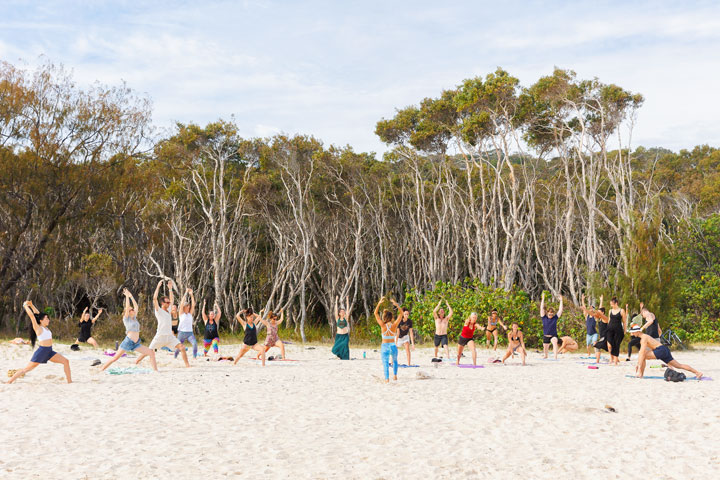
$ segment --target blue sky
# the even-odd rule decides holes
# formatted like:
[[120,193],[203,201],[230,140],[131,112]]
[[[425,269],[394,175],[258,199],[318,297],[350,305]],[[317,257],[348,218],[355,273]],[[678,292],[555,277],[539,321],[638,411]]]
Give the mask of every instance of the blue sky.
[[610,1],[505,2],[463,1],[206,1],[202,2],[136,1],[0,1],[0,59],[30,66],[41,63],[40,54],[73,70],[79,84],[96,82],[114,85],[124,80],[129,87],[153,99],[155,125],[169,129],[174,121],[204,123],[233,115],[244,136],[267,136],[278,132],[311,134],[330,144],[351,145],[361,152],[386,150],[373,132],[377,120],[458,84],[465,78],[486,74],[501,66],[528,85],[557,66],[577,71],[579,78],[597,78],[643,94],[647,100],[638,115],[632,144],[680,149],[706,143],[720,147],[720,92],[720,2]]

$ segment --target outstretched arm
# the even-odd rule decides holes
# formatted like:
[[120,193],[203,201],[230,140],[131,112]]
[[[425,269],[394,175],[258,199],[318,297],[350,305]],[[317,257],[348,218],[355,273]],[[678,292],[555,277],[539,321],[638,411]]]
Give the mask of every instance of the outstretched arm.
[[599,306],[598,304],[598,309],[601,308],[602,308],[603,299],[603,295],[600,296]]
[[195,316],[196,302],[195,297],[194,299],[194,294],[192,289],[189,289],[188,288],[191,301],[191,312],[190,310],[191,315]]
[[130,305],[129,291],[125,288],[123,290],[123,295],[125,296],[124,307],[123,317],[127,317],[129,315]]
[[277,322],[278,327],[284,320],[284,310],[281,310],[280,313],[280,318]]
[[376,306],[374,311],[374,315],[377,323],[382,327],[383,323],[379,313],[379,310],[381,305],[385,299],[384,295],[379,301]]
[[153,297],[153,305],[155,310],[159,310],[160,308],[158,301],[158,297],[160,290],[161,286],[162,286],[164,281],[161,279],[158,283],[155,290]]
[[207,324],[208,322],[208,318],[206,312],[206,302],[204,299],[203,303],[201,313],[204,324]]
[[220,318],[222,313],[220,308],[217,302],[216,303],[215,301],[214,306],[216,313],[216,318],[215,322],[219,325]]
[[397,323],[399,323],[401,321],[403,313],[401,307],[395,299],[390,299],[391,302],[398,312],[398,314]]
[[334,319],[336,320],[339,318],[338,307],[339,298],[336,294],[333,311],[334,313]]
[[133,308],[137,314],[139,312],[138,305],[132,293],[128,291],[129,296],[133,306]]
[[438,318],[438,311],[440,308],[442,303],[442,299],[441,299],[433,310],[433,317],[436,321]]
[[35,314],[39,312],[36,307],[29,300],[23,303],[23,307],[26,313],[30,319],[34,330],[38,335],[42,333],[42,330],[36,319]]
[[626,332],[627,330],[627,326],[628,318],[627,320],[628,314],[628,303],[627,305],[626,303],[625,308],[622,312],[623,332]]
[[582,294],[581,299],[581,308],[583,312],[584,315],[589,315],[588,312],[585,302],[585,294]]
[[242,326],[244,329],[246,326],[246,322],[244,318],[243,317],[242,312],[236,314],[236,318],[238,321]]
[[346,316],[349,324],[350,321],[350,316],[352,311],[352,307],[349,301],[349,296],[346,296],[345,303],[346,312]]
[[170,306],[174,305],[174,288],[175,286],[173,281],[169,280],[167,284],[169,290],[169,294]]
[[446,305],[448,308],[448,315],[447,317],[448,323],[453,315],[453,310],[449,303],[445,300]]
[[558,307],[557,316],[558,318],[562,315],[563,311],[563,297],[561,294],[560,298],[559,309]]
[[544,292],[543,290],[541,297],[540,311],[540,315],[541,317],[545,316],[545,312],[544,297]]
[[103,309],[101,307],[98,311],[98,312],[94,318],[92,318],[92,323],[94,324],[102,313],[103,311]]

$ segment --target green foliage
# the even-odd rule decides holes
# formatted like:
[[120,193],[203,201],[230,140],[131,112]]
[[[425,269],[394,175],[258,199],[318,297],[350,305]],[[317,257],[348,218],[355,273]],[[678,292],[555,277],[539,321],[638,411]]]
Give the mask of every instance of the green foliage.
[[676,235],[676,247],[680,266],[678,270],[679,302],[679,314],[674,320],[673,325],[682,336],[691,341],[712,342],[720,341],[720,214],[716,214],[703,221],[695,220],[686,222]]
[[[446,308],[444,300],[448,301],[453,310],[453,316],[451,320],[448,332],[451,338],[458,338],[464,321],[472,312],[478,313],[478,322],[484,326],[492,308],[497,309],[502,321],[509,327],[510,323],[517,322],[519,326],[526,334],[526,338],[532,338],[541,335],[541,326],[538,334],[539,318],[531,315],[533,306],[527,293],[519,290],[506,291],[501,288],[495,288],[482,284],[478,279],[467,279],[466,281],[456,284],[437,282],[433,289],[422,292],[412,290],[406,294],[404,305],[411,310],[411,316],[416,334],[429,339],[434,335],[435,325],[432,312],[440,300],[443,300],[442,308]],[[379,328],[377,333],[379,338]]]

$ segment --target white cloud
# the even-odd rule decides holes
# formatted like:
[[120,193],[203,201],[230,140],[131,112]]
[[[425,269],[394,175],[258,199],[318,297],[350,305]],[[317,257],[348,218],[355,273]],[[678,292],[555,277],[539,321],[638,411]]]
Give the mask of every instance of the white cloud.
[[501,65],[528,85],[555,67],[574,69],[581,78],[597,77],[644,94],[647,100],[639,115],[634,144],[661,145],[677,149],[700,143],[720,143],[713,116],[720,104],[709,83],[720,74],[720,67],[714,60],[720,47],[720,7],[713,4],[629,3],[618,0],[613,2],[518,3],[476,2],[322,2],[156,2],[150,3],[16,2],[0,23],[0,58],[15,62],[19,56],[32,63],[42,54],[73,69],[79,82],[116,84],[123,78],[130,87],[153,98],[155,108],[154,117],[159,127],[171,126],[173,121],[203,123],[234,115],[243,133],[262,136],[282,132],[312,134],[328,143],[351,144],[358,150],[385,150],[374,134],[375,122],[401,108],[453,87],[469,76],[488,74]]

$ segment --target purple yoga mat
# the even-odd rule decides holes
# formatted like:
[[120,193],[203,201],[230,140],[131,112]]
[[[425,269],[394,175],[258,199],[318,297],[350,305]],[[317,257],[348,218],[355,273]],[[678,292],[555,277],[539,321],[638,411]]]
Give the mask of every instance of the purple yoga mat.
[[473,369],[478,368],[484,368],[484,366],[482,365],[463,364],[461,364],[459,365],[455,363],[452,363],[452,365],[457,366],[460,368],[469,368]]

